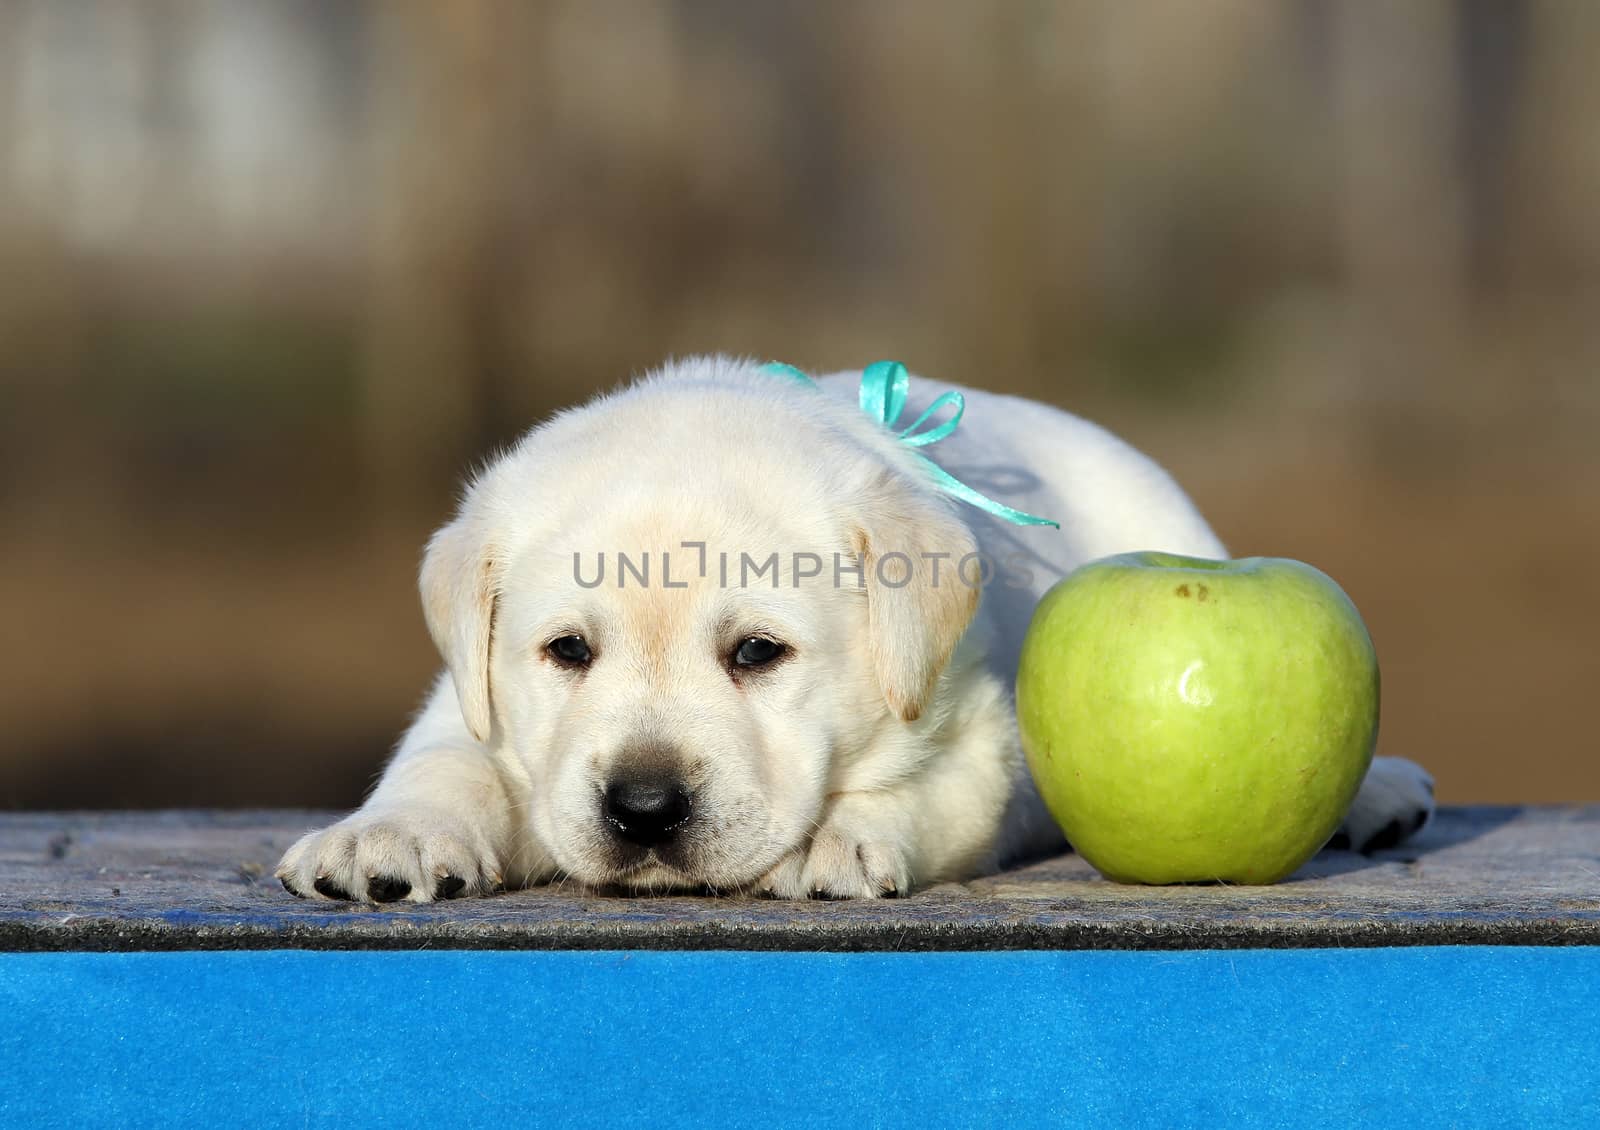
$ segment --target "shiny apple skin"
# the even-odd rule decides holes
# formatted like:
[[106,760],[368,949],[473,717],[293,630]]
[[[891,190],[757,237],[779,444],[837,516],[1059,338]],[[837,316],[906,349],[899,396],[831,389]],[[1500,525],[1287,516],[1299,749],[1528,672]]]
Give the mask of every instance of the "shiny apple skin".
[[1218,561],[1147,552],[1114,556],[1084,565],[1048,591],[1035,611],[1020,659],[1016,703],[1024,750],[1042,797],[1076,850],[1111,880],[1150,884],[1215,881],[1267,885],[1289,876],[1324,844],[1341,822],[1370,764],[1378,730],[1380,683],[1375,647],[1355,606],[1331,577],[1300,561],[1260,557]]

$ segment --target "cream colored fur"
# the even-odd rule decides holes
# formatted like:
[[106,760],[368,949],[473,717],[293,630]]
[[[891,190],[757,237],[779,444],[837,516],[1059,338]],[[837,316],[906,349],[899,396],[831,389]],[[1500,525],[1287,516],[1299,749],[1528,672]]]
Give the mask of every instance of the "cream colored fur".
[[[1073,567],[1099,556],[1145,548],[1219,557],[1226,552],[1180,488],[1154,463],[1100,428],[1042,404],[968,389],[963,426],[928,453],[964,481],[1011,506],[1058,519],[1061,529],[1015,527],[956,503],[933,487],[909,450],[855,407],[856,372],[823,379],[821,391],[724,357],[682,361],[541,425],[470,484],[456,517],[431,540],[420,579],[427,622],[447,667],[369,800],[351,817],[296,842],[279,867],[286,886],[309,897],[428,899],[561,879],[640,892],[684,888],[794,896],[873,897],[972,874],[1062,845],[1022,766],[1009,694],[1021,638],[1037,596]],[[599,809],[605,782],[644,761],[669,764],[689,788],[694,812],[677,851],[621,860]],[[1431,812],[1431,780],[1409,761],[1378,759],[1347,827],[1358,846],[1392,823],[1408,832]],[[726,657],[755,633],[783,641],[790,655],[757,677],[736,678]],[[569,633],[585,637],[595,656],[581,675],[552,662],[545,645]],[[946,385],[915,380],[907,421]],[[980,550],[995,573],[979,594],[973,552]],[[605,583],[590,582],[604,553]],[[634,566],[619,582],[619,553]]]

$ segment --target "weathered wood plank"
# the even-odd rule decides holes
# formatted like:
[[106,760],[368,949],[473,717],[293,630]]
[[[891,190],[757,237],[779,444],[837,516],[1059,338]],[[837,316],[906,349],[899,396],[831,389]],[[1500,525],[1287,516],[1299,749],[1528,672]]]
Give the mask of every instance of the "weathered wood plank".
[[0,816],[0,950],[582,948],[818,950],[1157,949],[1455,944],[1600,944],[1600,806],[1446,809],[1417,842],[1369,858],[1350,853],[1322,853],[1289,881],[1274,887],[1124,887],[1101,880],[1079,857],[1064,856],[965,884],[948,884],[893,902],[792,902],[690,897],[614,898],[567,889],[544,889],[422,906],[402,904],[373,908],[294,899],[271,876],[280,853],[302,830],[328,820],[328,814],[290,811],[22,814]]

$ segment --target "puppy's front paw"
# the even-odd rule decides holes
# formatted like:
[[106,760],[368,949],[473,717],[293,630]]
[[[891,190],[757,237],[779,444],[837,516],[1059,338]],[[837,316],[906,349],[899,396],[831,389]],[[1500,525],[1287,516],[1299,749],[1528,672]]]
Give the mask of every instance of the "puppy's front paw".
[[275,873],[287,891],[300,897],[380,903],[404,900],[419,902],[489,893],[502,885],[500,865],[487,841],[463,821],[445,814],[421,810],[368,814],[361,811],[328,828],[306,834],[287,851]]
[[1416,763],[1402,758],[1379,757],[1374,759],[1342,826],[1329,843],[1329,847],[1351,849],[1366,853],[1394,847],[1422,830],[1431,818],[1434,808],[1434,779]]
[[855,836],[843,830],[826,826],[817,832],[807,847],[790,852],[756,885],[756,892],[769,897],[791,899],[809,898],[836,899],[896,897],[910,891],[911,878],[903,853],[890,843]]

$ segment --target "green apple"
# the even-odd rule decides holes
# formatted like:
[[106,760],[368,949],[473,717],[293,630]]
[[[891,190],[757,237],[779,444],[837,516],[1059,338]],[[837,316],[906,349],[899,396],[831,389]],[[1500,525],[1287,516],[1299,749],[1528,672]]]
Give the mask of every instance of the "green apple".
[[1016,705],[1023,745],[1040,794],[1078,852],[1111,880],[1154,884],[1205,881],[1263,884],[1286,878],[1324,844],[1341,822],[1370,764],[1378,726],[1379,675],[1375,651],[1358,611],[1340,587],[1321,571],[1298,561],[1256,557],[1222,562],[1147,551],[1110,557],[1084,565],[1049,590],[1035,611],[1021,654]]

